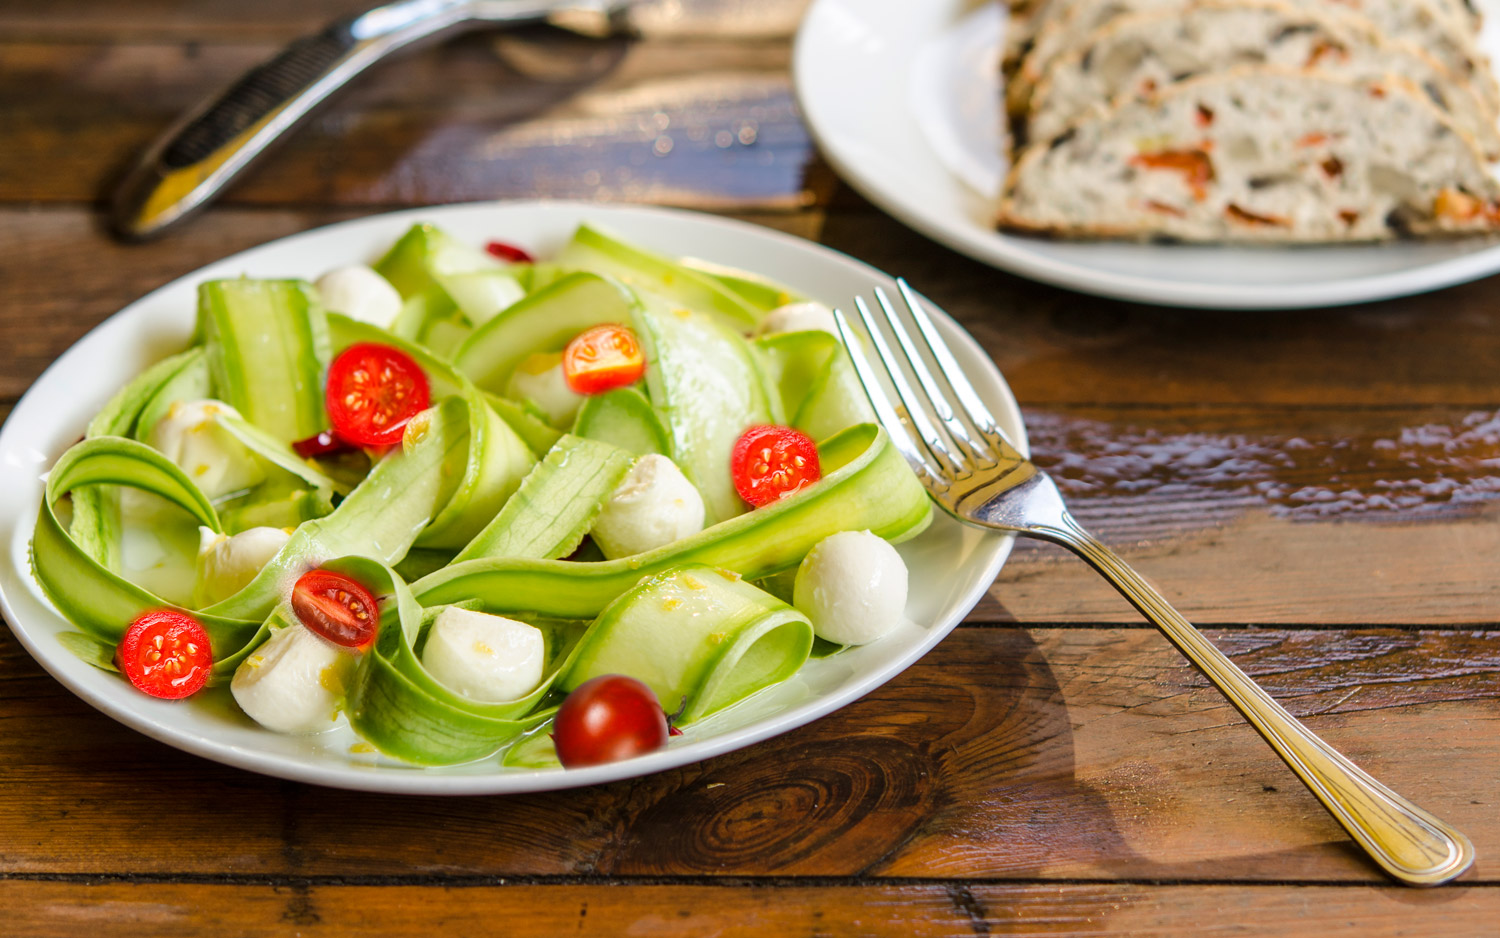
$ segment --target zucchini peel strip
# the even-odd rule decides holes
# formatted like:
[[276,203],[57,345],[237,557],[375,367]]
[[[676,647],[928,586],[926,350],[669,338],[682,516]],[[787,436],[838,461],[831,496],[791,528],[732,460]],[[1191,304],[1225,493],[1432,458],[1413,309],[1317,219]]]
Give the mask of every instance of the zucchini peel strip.
[[826,472],[822,480],[779,501],[712,526],[700,533],[655,550],[609,561],[581,564],[564,561],[508,558],[481,559],[455,563],[412,584],[413,592],[425,606],[477,599],[491,612],[534,612],[561,618],[590,619],[642,579],[684,564],[700,563],[733,571],[748,579],[757,579],[794,566],[823,538],[843,530],[868,530],[893,542],[913,537],[925,529],[933,514],[927,493],[883,430],[872,424],[860,424],[833,436],[819,448]]
[[[181,469],[149,446],[123,437],[101,436],[88,439],[67,450],[50,472],[31,547],[32,570],[45,595],[69,621],[99,640],[117,644],[129,623],[148,609],[179,608],[114,573],[78,545],[56,515],[56,505],[68,492],[102,484],[118,484],[154,493],[188,512],[200,524],[222,534],[222,526],[211,503]],[[243,646],[259,627],[259,622],[194,612],[208,634],[215,659]]]
[[417,651],[425,615],[405,583],[388,567],[358,556],[325,563],[325,568],[353,577],[380,597],[381,624],[375,640],[361,660],[345,707],[353,729],[383,753],[419,765],[446,765],[473,761],[490,755],[551,716],[552,709],[535,711],[572,655],[566,652],[561,663],[554,644],[547,675],[531,693],[517,700],[494,703],[474,701],[448,688],[425,670]]
[[807,660],[813,641],[813,627],[802,613],[730,572],[692,563],[649,578],[610,603],[585,636],[560,687],[570,691],[589,679],[611,673],[629,674],[650,686],[667,712],[681,710],[678,723],[686,725],[792,676]]

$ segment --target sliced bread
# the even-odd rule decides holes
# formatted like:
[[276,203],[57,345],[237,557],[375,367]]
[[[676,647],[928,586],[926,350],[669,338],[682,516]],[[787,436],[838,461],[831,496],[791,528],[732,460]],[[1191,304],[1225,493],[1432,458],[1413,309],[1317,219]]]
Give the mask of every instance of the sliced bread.
[[1384,38],[1354,17],[1330,17],[1276,0],[1202,0],[1180,11],[1156,10],[1113,19],[1067,54],[1055,60],[1032,94],[1029,113],[1020,130],[1029,141],[1044,142],[1061,133],[1075,117],[1120,95],[1141,95],[1192,76],[1250,63],[1318,71],[1356,81],[1374,81],[1392,72],[1411,81],[1452,117],[1456,125],[1473,136],[1490,158],[1500,157],[1500,134],[1496,116],[1466,82],[1454,80],[1438,63],[1415,45]]
[[1175,83],[1151,95],[1091,113],[1051,142],[1029,148],[1011,170],[1000,214],[1001,227],[1069,237],[1157,238],[1199,242],[1241,241],[1286,242],[1376,241],[1400,236],[1497,230],[1500,225],[1500,188],[1488,173],[1478,147],[1437,108],[1397,78],[1375,85],[1257,65]]
[[[1486,57],[1478,51],[1471,26],[1446,9],[1435,6],[1433,0],[1360,0],[1356,6],[1341,0],[1293,0],[1296,7],[1314,9],[1333,19],[1348,18],[1367,30],[1421,46],[1456,79],[1467,81],[1490,109],[1500,113],[1500,91],[1489,71]],[[1091,34],[1118,17],[1151,11],[1182,12],[1193,0],[1051,0],[1045,11],[1045,24],[1040,26],[1023,60],[1017,64],[1006,82],[1007,105],[1012,115],[1023,115],[1028,111],[1032,92],[1056,60],[1084,43]]]

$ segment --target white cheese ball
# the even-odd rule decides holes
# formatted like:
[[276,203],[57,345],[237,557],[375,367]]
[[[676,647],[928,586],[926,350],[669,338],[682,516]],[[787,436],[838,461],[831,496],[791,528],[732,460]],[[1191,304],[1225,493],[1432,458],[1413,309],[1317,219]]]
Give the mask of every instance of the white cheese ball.
[[248,655],[236,670],[231,682],[231,693],[244,712],[265,728],[286,734],[312,734],[332,728],[356,666],[356,657],[298,624],[275,630],[264,644]]
[[535,353],[521,361],[511,375],[506,387],[506,396],[514,400],[529,401],[539,408],[553,425],[564,428],[572,425],[585,398],[568,385],[563,368],[561,353]]
[[325,308],[342,314],[356,320],[388,329],[402,310],[403,301],[397,290],[379,274],[367,266],[352,265],[331,270],[318,279],[316,286]]
[[816,636],[843,646],[865,644],[887,635],[902,620],[908,592],[908,571],[899,553],[886,541],[868,531],[847,531],[824,538],[804,559],[797,572],[794,584],[794,606],[810,619]]
[[831,309],[823,304],[814,302],[800,302],[777,307],[766,314],[757,331],[758,335],[803,331],[823,331],[838,336],[835,318]]
[[649,454],[638,458],[620,484],[606,501],[593,525],[591,535],[606,557],[612,559],[639,553],[669,544],[704,530],[705,508],[701,494],[670,458],[656,454]]
[[542,678],[545,659],[545,642],[541,631],[531,625],[503,617],[449,606],[442,610],[431,625],[421,657],[422,664],[432,676],[453,690],[473,700],[487,702],[511,701],[524,697],[537,687]]
[[173,403],[167,413],[150,429],[147,442],[182,469],[210,499],[250,488],[264,480],[265,476],[257,456],[215,422],[218,415],[241,416],[233,407],[217,399]]
[[200,545],[197,560],[194,600],[199,607],[210,605],[232,596],[253,580],[263,567],[272,560],[290,538],[291,532],[287,529],[268,527],[253,527],[232,536],[217,533],[206,527],[199,527]]

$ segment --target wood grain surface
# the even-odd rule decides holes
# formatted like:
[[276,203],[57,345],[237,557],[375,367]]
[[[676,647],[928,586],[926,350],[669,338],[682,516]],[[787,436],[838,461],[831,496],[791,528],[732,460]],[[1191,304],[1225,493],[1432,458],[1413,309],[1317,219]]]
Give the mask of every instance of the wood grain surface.
[[738,885],[569,885],[491,884],[454,886],[210,885],[176,882],[67,884],[54,882],[0,882],[0,903],[19,912],[8,919],[13,938],[59,935],[59,925],[90,934],[102,929],[122,938],[196,938],[206,932],[247,936],[370,936],[429,934],[463,936],[502,933],[519,938],[710,935],[720,938],[761,938],[772,935],[853,935],[898,938],[963,938],[993,934],[1039,936],[1153,935],[1184,938],[1304,934],[1317,921],[1317,934],[1342,938],[1402,938],[1434,934],[1426,928],[1439,921],[1454,934],[1487,935],[1500,913],[1497,890],[1457,887],[1422,894],[1391,887],[1152,886],[1128,884],[932,884],[817,886],[794,882]]
[[[629,782],[542,795],[442,800],[353,793],[264,779],[175,752],[102,720],[39,670],[12,640],[0,647],[6,712],[0,724],[0,785],[28,795],[0,816],[0,871],[11,873],[396,877],[409,873],[468,876],[770,876],[1382,882],[1315,801],[1223,700],[1152,629],[1033,629],[977,626],[960,629],[906,674],[834,715],[781,737],[704,763]],[[1469,880],[1492,880],[1500,829],[1492,788],[1500,753],[1500,653],[1495,632],[1245,629],[1211,633],[1242,667],[1333,744],[1421,804],[1437,805],[1476,842],[1481,858]],[[170,824],[133,823],[166,813]]]
[[178,112],[298,35],[368,5],[360,0],[10,1],[0,16],[0,416],[60,352],[125,303],[214,259],[284,235],[390,208],[489,198],[563,197],[701,208],[810,238],[908,278],[970,330],[1000,365],[1023,406],[1036,459],[1059,479],[1079,518],[1138,567],[1276,697],[1364,767],[1470,834],[1480,859],[1458,885],[1423,892],[1390,886],[1245,724],[1114,592],[1058,548],[1023,542],[969,621],[914,667],[866,698],[788,735],[687,768],[601,787],[511,798],[411,798],[344,792],[269,779],[193,758],[119,727],[64,690],[0,629],[0,902],[6,935],[971,935],[1494,935],[1500,916],[1500,816],[1494,796],[1500,753],[1500,317],[1492,279],[1420,297],[1310,313],[1203,313],[1086,298],[1021,280],[950,253],[881,214],[836,180],[800,121],[789,71],[792,35],[806,0],[652,0],[634,16],[631,35],[592,40],[547,27],[467,37],[381,65],[198,221],[154,244],[123,246],[105,236],[100,209],[122,167]]

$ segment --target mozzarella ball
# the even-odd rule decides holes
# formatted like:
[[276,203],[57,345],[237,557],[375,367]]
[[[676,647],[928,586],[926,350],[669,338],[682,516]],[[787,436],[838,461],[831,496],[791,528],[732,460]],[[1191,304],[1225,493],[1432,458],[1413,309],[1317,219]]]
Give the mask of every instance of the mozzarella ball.
[[649,454],[638,458],[620,484],[606,501],[594,523],[591,535],[606,557],[612,559],[652,550],[704,530],[705,506],[700,493],[670,458],[656,454]]
[[421,657],[422,664],[432,676],[453,690],[473,700],[487,702],[511,701],[524,697],[537,687],[542,678],[545,659],[545,642],[542,632],[531,625],[499,616],[449,606],[440,612],[430,628]]
[[824,331],[839,336],[834,315],[830,308],[820,303],[812,302],[800,302],[777,307],[766,314],[757,331],[757,335],[802,331]]
[[232,536],[217,533],[206,527],[200,527],[200,544],[197,561],[194,601],[200,607],[216,603],[236,593],[249,583],[289,540],[291,535],[288,529],[268,527],[253,527]]
[[309,734],[331,729],[357,663],[355,656],[322,638],[300,624],[294,624],[274,631],[265,643],[246,657],[236,670],[231,682],[231,693],[244,712],[265,728],[286,734]]
[[402,309],[403,301],[397,290],[379,274],[367,266],[353,265],[330,270],[317,280],[316,285],[325,308],[359,321],[386,328],[392,324]]
[[825,538],[805,557],[796,574],[793,593],[795,607],[808,617],[817,636],[843,646],[869,643],[889,633],[903,618],[908,589],[908,571],[899,553],[886,541],[868,531],[846,531]]
[[195,483],[210,499],[251,488],[265,479],[258,457],[220,426],[215,419],[218,415],[241,416],[233,407],[216,399],[173,403],[167,413],[150,429],[147,442],[182,469]]
[[512,374],[507,384],[506,396],[514,400],[529,401],[539,408],[553,425],[560,427],[571,426],[585,398],[568,385],[563,368],[561,353],[536,353],[521,361]]

